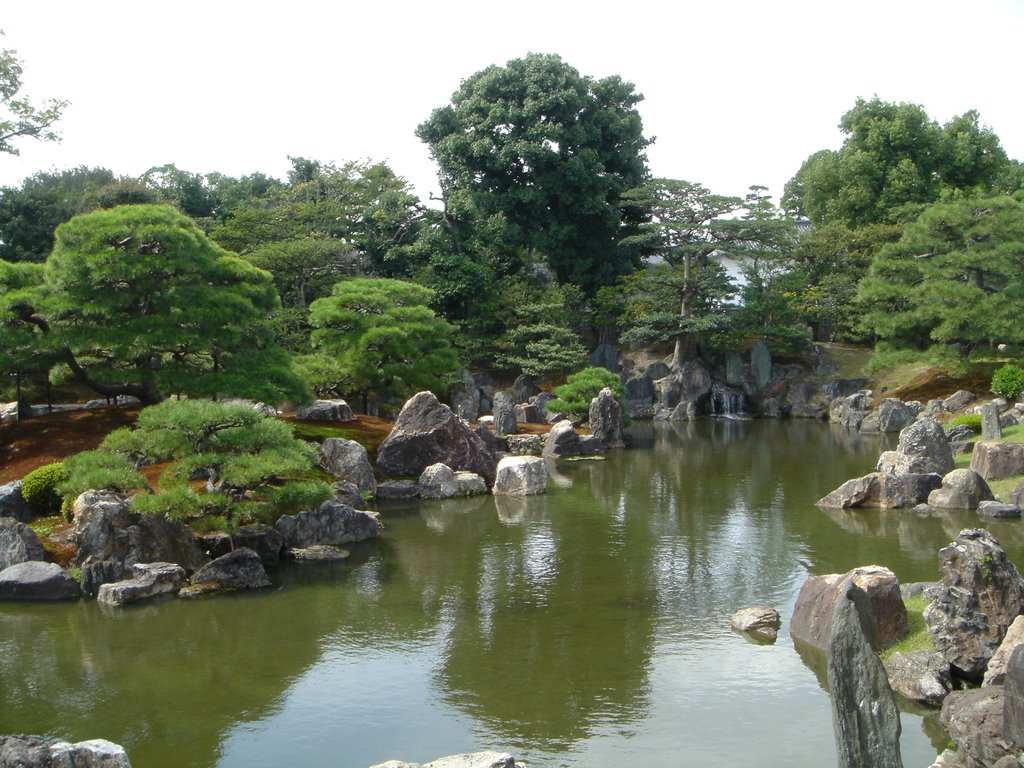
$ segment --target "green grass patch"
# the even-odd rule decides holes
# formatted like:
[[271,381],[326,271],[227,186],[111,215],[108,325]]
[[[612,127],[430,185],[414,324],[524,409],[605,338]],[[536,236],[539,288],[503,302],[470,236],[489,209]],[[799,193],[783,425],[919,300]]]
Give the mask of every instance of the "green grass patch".
[[932,652],[936,650],[923,616],[923,612],[930,602],[925,596],[921,595],[905,601],[910,627],[910,632],[893,645],[883,651],[881,655],[884,661],[895,653],[909,653],[923,650]]

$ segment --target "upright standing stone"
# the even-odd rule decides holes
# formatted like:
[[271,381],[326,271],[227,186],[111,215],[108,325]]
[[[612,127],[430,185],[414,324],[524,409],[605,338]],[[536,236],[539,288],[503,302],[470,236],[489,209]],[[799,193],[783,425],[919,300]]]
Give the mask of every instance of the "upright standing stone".
[[589,408],[589,423],[593,435],[599,439],[609,448],[624,448],[624,428],[621,407],[610,388],[606,387],[591,401]]
[[499,391],[494,394],[493,403],[494,429],[498,435],[515,434],[517,430],[517,425],[513,393],[506,391]]
[[902,768],[899,739],[901,731],[900,715],[883,665],[878,655],[874,618],[867,594],[853,583],[852,577],[844,583],[832,617],[828,643],[827,675],[830,690],[839,768]]
[[1004,683],[1004,734],[1006,739],[1019,749],[1024,749],[1024,645],[1019,645],[1013,650],[1008,659]]
[[529,401],[530,397],[538,393],[538,389],[535,384],[533,378],[529,375],[524,373],[519,375],[514,382],[513,388],[514,404],[524,403]]
[[771,376],[771,356],[767,344],[762,340],[758,340],[751,349],[751,369],[758,391],[763,390],[767,385]]
[[739,386],[743,383],[744,375],[744,363],[741,355],[737,352],[730,352],[726,354],[725,365],[725,369],[726,383],[730,386]]
[[1002,438],[1002,429],[1000,423],[1000,415],[998,406],[995,402],[984,403],[981,409],[982,423],[982,439],[987,440],[998,440]]

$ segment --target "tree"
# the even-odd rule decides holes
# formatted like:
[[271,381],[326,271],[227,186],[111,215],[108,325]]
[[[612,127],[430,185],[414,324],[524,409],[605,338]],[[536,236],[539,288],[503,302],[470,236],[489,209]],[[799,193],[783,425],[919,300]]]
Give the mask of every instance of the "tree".
[[41,286],[20,292],[15,305],[8,308],[9,324],[18,328],[31,327],[41,332],[39,349],[58,356],[78,381],[104,396],[131,395],[151,404],[170,393],[247,396],[274,402],[305,400],[309,394],[291,368],[286,354],[270,346],[265,318],[279,305],[270,275],[221,249],[205,237],[189,219],[168,206],[131,205],[79,215],[58,228],[55,249],[43,268]]
[[568,376],[566,383],[555,389],[556,399],[549,401],[546,407],[552,411],[563,411],[582,419],[588,413],[591,402],[605,388],[610,388],[616,398],[621,402],[625,395],[625,390],[618,375],[601,367],[588,367]]
[[505,367],[518,370],[533,376],[537,376],[574,369],[586,360],[587,352],[573,326],[574,313],[578,313],[584,301],[574,286],[551,287],[547,292],[534,292],[526,288],[522,299],[511,304],[512,315],[503,334],[495,343],[499,351],[495,361]]
[[317,374],[321,386],[362,397],[365,412],[371,396],[379,398],[404,398],[420,390],[445,391],[447,380],[461,368],[452,342],[454,327],[436,317],[428,305],[432,297],[431,291],[417,284],[391,279],[356,278],[337,283],[329,296],[315,301],[310,307],[310,321],[314,328],[312,342],[319,354],[304,360],[308,370]]
[[515,231],[516,241],[532,253],[543,256],[561,282],[580,285],[589,294],[638,266],[641,250],[635,245],[621,246],[623,236],[633,233],[643,214],[634,207],[620,205],[621,193],[642,183],[647,175],[644,151],[651,141],[643,137],[641,119],[634,106],[642,100],[632,84],[615,77],[596,80],[586,77],[554,55],[531,54],[500,67],[494,65],[465,79],[449,105],[437,109],[416,130],[439,166],[441,187],[446,196],[459,191],[470,192],[483,218],[501,212]]
[[1024,339],[1024,329],[1019,310],[1024,293],[1024,204],[1009,196],[937,203],[924,210],[917,220],[906,226],[898,242],[880,249],[858,291],[858,299],[867,306],[862,322],[878,338],[919,348],[935,343],[954,346],[960,356],[965,359],[977,345],[988,342],[1021,343]]
[[28,98],[18,95],[22,87],[23,66],[14,49],[0,49],[0,152],[16,155],[20,152],[13,142],[24,137],[34,138],[41,141],[57,141],[60,137],[51,127],[61,116],[69,102],[49,98],[39,106],[34,106]]

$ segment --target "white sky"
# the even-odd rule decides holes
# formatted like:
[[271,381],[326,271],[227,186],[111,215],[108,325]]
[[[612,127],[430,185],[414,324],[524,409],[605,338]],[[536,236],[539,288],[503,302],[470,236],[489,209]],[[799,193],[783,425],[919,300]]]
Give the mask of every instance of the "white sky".
[[776,196],[810,153],[842,144],[838,121],[859,96],[918,103],[940,123],[973,107],[997,134],[1011,157],[1024,159],[1024,105],[1018,82],[1024,8],[1022,0],[789,0],[692,1],[628,3],[523,0],[501,3],[464,1],[331,3],[206,0],[202,2],[11,0],[0,15],[0,47],[16,49],[25,66],[25,95],[66,99],[72,102],[59,126],[64,137],[60,145],[21,141],[21,158],[0,154],[0,185],[14,185],[36,171],[87,165],[135,176],[152,166],[173,163],[185,171],[239,175],[258,171],[284,178],[290,154],[337,162],[365,159],[386,161],[424,197],[437,186],[427,149],[414,135],[415,126],[450,98],[462,79],[485,67],[533,52],[556,53],[584,74],[598,78],[618,73],[647,98],[639,104],[646,135],[658,137],[648,154],[652,174],[700,182],[716,193],[742,195],[751,184],[767,185]]

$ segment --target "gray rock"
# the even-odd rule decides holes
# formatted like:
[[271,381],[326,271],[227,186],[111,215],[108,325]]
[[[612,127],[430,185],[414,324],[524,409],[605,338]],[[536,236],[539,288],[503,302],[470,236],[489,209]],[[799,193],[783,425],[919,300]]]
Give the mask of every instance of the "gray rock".
[[862,434],[880,434],[880,421],[878,413],[868,413],[863,418],[858,429]]
[[[123,562],[112,560],[90,561],[81,566],[81,575],[80,586],[83,596],[95,597],[102,585],[106,583],[115,582],[123,580],[125,571]],[[227,543],[230,547],[230,538]]]
[[877,506],[881,495],[881,483],[882,473],[874,472],[862,477],[849,480],[844,483],[838,488],[816,502],[816,506],[828,509],[841,509],[865,506]]
[[703,408],[705,403],[709,400],[713,383],[709,371],[698,361],[686,361],[680,368],[677,375],[680,386],[680,400],[695,404],[699,412]]
[[772,366],[771,355],[767,345],[763,340],[758,340],[753,346],[750,351],[750,370],[753,375],[756,387],[760,391],[766,387],[771,378],[771,370]]
[[32,561],[42,561],[45,557],[45,552],[41,542],[33,530],[27,525],[11,517],[0,517],[0,571],[17,564]]
[[608,449],[601,439],[593,435],[579,435],[579,454],[582,456],[598,456],[607,453]]
[[473,421],[480,415],[481,401],[481,393],[472,375],[464,369],[461,373],[461,380],[450,387],[449,392],[449,401],[454,412],[461,418],[467,421]]
[[532,396],[536,395],[539,391],[530,375],[524,373],[519,375],[516,379],[513,385],[513,400],[515,404],[526,403]]
[[289,550],[289,556],[298,562],[334,562],[346,559],[350,556],[349,552],[340,548],[327,545],[313,545],[303,548],[297,548]]
[[589,365],[592,367],[600,367],[612,372],[618,372],[619,366],[617,351],[614,347],[608,344],[599,344],[592,352],[589,359]]
[[498,464],[496,478],[492,491],[493,495],[527,496],[545,493],[548,475],[545,459],[534,456],[512,456],[503,458]]
[[37,561],[30,561],[13,565],[0,572],[0,600],[55,600],[74,599],[80,596],[80,586],[59,565]]
[[375,495],[377,485],[373,469],[366,450],[362,445],[355,441],[342,438],[327,438],[321,445],[319,451],[319,465],[329,474],[337,480],[353,483],[361,494]]
[[739,632],[752,633],[774,640],[777,636],[781,623],[781,618],[777,610],[770,606],[756,606],[738,611],[731,616],[730,622],[733,629]]
[[1012,621],[1024,611],[1024,581],[999,544],[987,531],[975,529],[962,530],[956,540],[939,552],[941,583],[926,591],[926,596],[933,602],[924,610],[924,617],[937,650],[967,679],[980,680],[988,662],[998,647]]
[[900,714],[884,668],[877,654],[878,646],[870,599],[864,591],[856,586],[852,577],[848,577],[840,584],[827,641],[827,671],[839,768],[902,768],[899,739],[901,731]]
[[[500,441],[498,437],[486,422],[479,423],[473,431],[480,437],[487,449],[492,455],[497,453],[500,448]],[[493,425],[493,418],[491,422]]]
[[425,468],[419,479],[420,497],[426,499],[441,499],[475,495],[486,493],[487,488],[482,478],[474,473],[462,472],[455,472],[446,465],[439,463]]
[[229,537],[235,549],[247,548],[255,552],[259,557],[264,567],[273,567],[279,563],[284,545],[283,537],[279,531],[269,525],[261,524],[255,524],[240,527]]
[[931,417],[923,417],[901,431],[896,452],[895,471],[899,474],[924,474],[937,473],[943,476],[953,470],[954,464],[950,447],[941,426]]
[[974,430],[969,426],[964,424],[949,427],[945,430],[947,438],[951,443],[956,442],[963,442],[973,440],[975,435]]
[[842,397],[838,397],[832,400],[829,407],[829,418],[830,422],[839,424],[849,429],[859,430],[872,401],[871,391],[862,390],[853,394]]
[[375,512],[355,510],[350,506],[332,501],[325,501],[316,512],[304,512],[279,518],[274,527],[281,533],[286,547],[291,549],[308,547],[316,544],[337,545],[377,538],[379,531],[379,516]]
[[994,765],[998,760],[1013,753],[1011,745],[1004,737],[1003,731],[1004,721],[1003,713],[1004,705],[1003,689],[1000,685],[986,688],[953,691],[944,699],[940,720],[947,733],[959,750],[963,763],[970,768],[981,768]]
[[530,403],[522,403],[514,406],[515,417],[517,424],[521,423],[526,424],[542,424],[546,423],[546,419],[541,408],[534,404]]
[[828,381],[823,388],[827,402],[831,402],[838,398],[844,398],[863,390],[866,385],[868,380],[865,378],[838,378]]
[[936,415],[945,411],[943,400],[937,399],[929,399],[925,405],[924,412],[930,415]]
[[977,441],[972,454],[971,469],[987,480],[1014,476],[1024,473],[1024,443],[1018,442],[1001,442]]
[[[767,418],[778,418],[781,414],[781,409],[780,404],[777,398],[765,398],[761,404],[761,415]],[[801,408],[804,406],[793,406],[791,413],[797,408]]]
[[517,430],[517,423],[515,411],[515,401],[512,393],[505,391],[499,391],[494,394],[493,403],[494,427],[497,435],[515,434]]
[[1018,616],[1012,622],[998,648],[989,661],[983,679],[982,686],[1002,685],[1005,679],[1010,656],[1015,649],[1024,643],[1024,616]]
[[745,365],[741,354],[737,352],[730,352],[726,354],[725,363],[725,375],[726,383],[730,386],[739,386],[742,384],[745,370]]
[[786,399],[792,405],[805,405],[809,404],[817,393],[817,388],[814,384],[806,383],[794,383],[788,389]]
[[652,405],[654,401],[654,391],[653,380],[645,374],[643,375],[636,375],[626,379],[623,384],[624,390],[624,399],[628,408],[632,408],[638,406]]
[[655,402],[660,404],[669,410],[673,409],[679,404],[681,397],[681,385],[678,377],[672,375],[653,380],[653,384],[655,392]]
[[161,595],[177,593],[185,582],[185,570],[177,564],[165,562],[149,562],[133,564],[131,571],[133,578],[129,580],[103,584],[99,589],[96,600],[100,603],[113,606],[122,606],[126,604],[147,600]]
[[812,372],[816,376],[827,376],[836,372],[838,368],[837,364],[830,358],[826,350],[821,346],[816,344],[811,347],[810,352]]
[[976,399],[976,396],[971,392],[963,390],[959,390],[942,401],[944,410],[951,412],[955,412],[964,408]]
[[355,416],[351,408],[345,400],[337,399],[329,400],[316,400],[312,405],[296,409],[295,417],[297,420],[323,422],[345,422],[355,420]]
[[198,570],[191,579],[193,584],[214,584],[218,589],[225,590],[256,589],[272,586],[260,557],[255,551],[246,547],[241,547],[212,561]]
[[924,595],[925,590],[933,586],[935,586],[936,582],[914,582],[910,583],[901,583],[900,588],[901,595],[905,601]]
[[506,443],[508,452],[516,456],[541,456],[543,445],[543,438],[539,435],[525,435],[510,435],[506,437]]
[[882,508],[889,509],[912,507],[919,503],[927,501],[931,493],[942,485],[942,478],[937,474],[915,474],[911,473],[900,475],[893,471],[881,473],[878,505]]
[[977,509],[981,502],[994,500],[994,497],[987,483],[975,472],[969,469],[955,469],[942,478],[942,486],[928,494],[927,503],[932,507],[938,509]]
[[672,411],[668,418],[671,421],[692,421],[696,419],[698,414],[697,406],[694,402],[688,401],[680,401]]
[[952,681],[948,662],[939,654],[926,651],[917,651],[909,653],[894,653],[884,662],[890,685],[895,693],[908,700],[938,707],[945,697],[952,689]]
[[97,739],[72,743],[38,736],[16,735],[0,736],[0,765],[4,768],[131,768],[128,757],[123,747],[105,740]]
[[580,455],[580,442],[579,437],[576,433],[571,421],[563,420],[554,425],[545,438],[541,456],[556,458],[576,456]]
[[981,405],[982,425],[982,429],[981,436],[983,440],[1000,440],[1002,437],[1002,428],[1000,424],[1000,410],[998,405],[994,401]]
[[389,480],[378,485],[377,492],[377,498],[384,500],[399,500],[417,498],[419,495],[419,487],[416,482],[409,480]]
[[429,392],[420,392],[405,403],[391,432],[378,448],[377,463],[389,475],[400,477],[419,476],[426,467],[436,463],[443,463],[455,470],[464,470],[480,475],[488,485],[494,484],[495,458],[479,435]]
[[592,435],[597,438],[608,448],[621,448],[625,446],[624,435],[624,427],[621,406],[610,388],[605,387],[600,392],[597,397],[592,400],[589,407],[589,423]]
[[22,497],[21,490],[22,482],[18,480],[0,486],[0,518],[12,518],[20,522],[28,522],[33,519],[34,514]]
[[1005,519],[1019,519],[1021,516],[1021,510],[1017,505],[990,500],[979,502],[977,509],[977,514],[982,517]]
[[919,412],[896,398],[884,398],[881,403],[877,413],[879,424],[879,431],[883,433],[899,432],[914,422]]
[[1024,749],[1024,647],[1016,646],[1010,654],[1007,660],[1006,669],[1003,686],[1004,694],[1004,735],[1007,740],[1018,749]]

